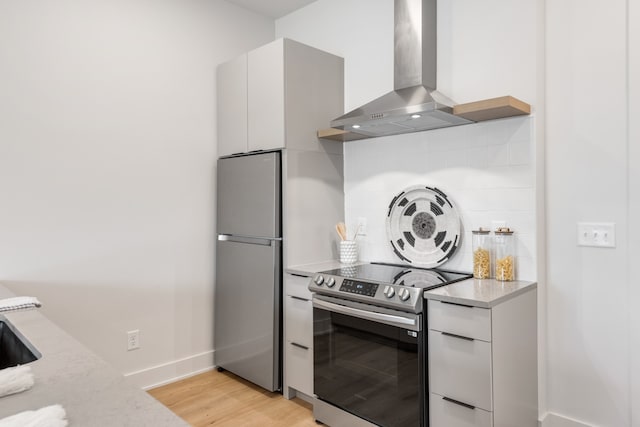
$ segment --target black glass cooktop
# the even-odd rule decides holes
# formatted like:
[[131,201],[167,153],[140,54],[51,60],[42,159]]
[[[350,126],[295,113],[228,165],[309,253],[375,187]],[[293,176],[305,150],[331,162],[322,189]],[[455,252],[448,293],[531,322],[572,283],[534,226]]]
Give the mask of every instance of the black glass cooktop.
[[344,266],[338,269],[320,272],[324,274],[338,276],[366,281],[371,280],[378,282],[403,286],[408,286],[422,288],[426,290],[452,283],[472,277],[472,274],[456,272],[438,269],[425,269],[411,266],[381,263],[366,264],[351,266]]

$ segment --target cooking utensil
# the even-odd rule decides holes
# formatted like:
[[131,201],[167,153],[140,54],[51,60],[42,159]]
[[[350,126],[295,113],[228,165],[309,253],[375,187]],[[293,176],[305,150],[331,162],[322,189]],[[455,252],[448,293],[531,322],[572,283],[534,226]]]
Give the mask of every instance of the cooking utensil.
[[340,222],[336,224],[336,230],[342,241],[347,240],[346,225],[342,222]]

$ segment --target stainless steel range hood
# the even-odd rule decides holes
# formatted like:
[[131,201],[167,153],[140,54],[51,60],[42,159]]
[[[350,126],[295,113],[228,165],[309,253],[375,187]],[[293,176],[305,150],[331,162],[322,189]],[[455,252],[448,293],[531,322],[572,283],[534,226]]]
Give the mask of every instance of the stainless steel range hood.
[[465,124],[474,122],[452,114],[453,102],[449,99],[436,91],[437,49],[437,0],[394,0],[394,90],[332,121],[331,127],[364,135],[370,137],[375,137],[406,133]]

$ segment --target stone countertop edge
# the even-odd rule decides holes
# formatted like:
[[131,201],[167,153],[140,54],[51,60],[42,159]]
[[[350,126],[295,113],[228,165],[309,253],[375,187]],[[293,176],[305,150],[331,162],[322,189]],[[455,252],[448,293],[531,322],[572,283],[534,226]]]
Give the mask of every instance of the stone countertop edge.
[[341,268],[347,268],[351,266],[355,266],[364,264],[368,264],[365,262],[359,262],[352,264],[343,264],[336,260],[328,260],[314,263],[290,266],[284,269],[286,273],[308,277],[312,276],[314,273]]
[[[128,381],[123,375],[93,353],[48,319],[36,309],[3,313],[2,315],[42,354],[41,358],[24,366],[30,366],[34,377],[34,386],[29,390],[12,395],[0,397],[0,419],[28,410],[36,410],[49,405],[59,404],[63,406],[70,426],[132,427],[150,426],[148,427],[188,426],[188,424],[151,396]],[[0,299],[16,296],[10,290],[0,284]],[[41,301],[45,307],[47,301]]]
[[430,290],[424,291],[424,298],[429,299],[482,308],[491,308],[505,301],[532,290],[537,289],[537,282],[517,281],[504,282],[492,279],[479,280],[472,278]]

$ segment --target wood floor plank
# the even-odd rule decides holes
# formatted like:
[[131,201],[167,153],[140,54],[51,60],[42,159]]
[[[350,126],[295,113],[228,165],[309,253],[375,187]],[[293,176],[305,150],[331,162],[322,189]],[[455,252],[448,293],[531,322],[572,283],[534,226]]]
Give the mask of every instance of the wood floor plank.
[[317,427],[312,412],[312,405],[298,398],[288,400],[278,393],[271,393],[226,371],[219,372],[215,370],[150,390],[150,394],[194,427],[209,426],[223,427],[254,426],[287,427]]

